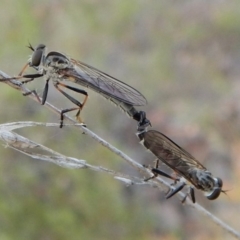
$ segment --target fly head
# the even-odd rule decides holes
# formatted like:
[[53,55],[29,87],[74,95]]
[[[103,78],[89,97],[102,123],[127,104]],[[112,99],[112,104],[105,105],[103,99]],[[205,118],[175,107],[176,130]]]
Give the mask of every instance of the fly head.
[[192,182],[197,188],[202,190],[205,192],[205,196],[210,200],[213,200],[219,197],[219,196],[222,191],[222,186],[223,184],[221,179],[213,177],[211,173],[210,172],[205,170],[206,171],[195,169],[193,170],[192,170],[190,174]]
[[204,195],[210,200],[214,200],[218,198],[221,192],[225,192],[222,189],[222,184],[223,186],[222,180],[219,178],[214,178],[214,186],[212,190],[212,191],[209,192]]

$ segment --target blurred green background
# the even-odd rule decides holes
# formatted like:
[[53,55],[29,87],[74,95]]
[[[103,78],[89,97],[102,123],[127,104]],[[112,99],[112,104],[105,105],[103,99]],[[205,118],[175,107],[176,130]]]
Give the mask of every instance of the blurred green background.
[[[11,75],[17,75],[32,52],[25,47],[29,42],[34,46],[40,43],[46,44],[49,50],[59,51],[93,66],[127,83],[142,92],[148,100],[148,105],[140,109],[145,110],[155,129],[161,131],[187,150],[208,168],[214,175],[223,179],[227,196],[223,194],[215,201],[208,201],[201,192],[196,191],[198,202],[236,229],[240,229],[239,213],[240,209],[240,114],[239,96],[240,92],[240,2],[215,0],[211,1],[172,1],[129,1],[91,0],[87,1],[71,0],[59,1],[1,0],[0,17],[1,30],[0,39],[0,69]],[[134,186],[128,187],[106,175],[86,170],[68,170],[49,163],[38,162],[2,146],[0,150],[0,240],[21,239],[38,239],[42,240],[57,239],[147,239],[151,240],[160,239],[166,240],[185,239],[233,239],[229,235],[191,208],[181,205],[177,196],[165,201],[164,194],[155,189]],[[133,158],[142,163],[149,164],[154,159],[139,143],[135,135],[136,123],[100,96],[89,90],[90,98],[82,115],[89,128]],[[72,127],[52,128],[37,127],[17,131],[31,139],[69,156],[75,157],[128,174],[138,174],[118,157]],[[2,83],[0,107],[0,122],[30,121],[59,122],[59,117]],[[61,108],[73,106],[59,93],[51,87],[48,101]],[[31,89],[43,90],[44,82],[40,78],[27,86]]]

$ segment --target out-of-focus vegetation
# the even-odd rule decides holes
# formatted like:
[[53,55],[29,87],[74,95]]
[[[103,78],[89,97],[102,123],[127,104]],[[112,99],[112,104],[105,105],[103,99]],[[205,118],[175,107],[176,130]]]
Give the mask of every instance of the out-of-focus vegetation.
[[[214,175],[223,179],[227,195],[222,194],[216,201],[208,201],[201,193],[197,193],[197,201],[236,229],[240,228],[239,216],[240,202],[240,145],[240,5],[240,1],[182,1],[145,1],[129,0],[117,1],[104,0],[79,1],[75,0],[59,1],[2,0],[0,11],[1,32],[0,37],[0,69],[11,75],[17,75],[27,60],[30,50],[25,47],[30,41],[34,46],[44,42],[50,50],[60,51],[106,72],[136,88],[148,98],[148,106],[143,107],[156,130],[163,132],[201,161]],[[85,170],[68,170],[46,163],[35,161],[1,146],[0,177],[0,240],[19,239],[116,239],[162,239],[166,240],[185,239],[232,239],[229,235],[191,209],[181,205],[176,197],[166,201],[158,190],[141,187],[127,187],[107,176]],[[138,161],[144,163],[149,163],[153,158],[139,144],[135,135],[136,123],[104,99],[89,90],[90,98],[82,115],[88,127]],[[138,174],[120,159],[87,137],[75,131],[74,127],[45,129],[40,127],[20,131],[26,136],[65,154],[126,173]],[[0,122],[30,121],[58,122],[58,117],[39,105],[1,83]],[[73,106],[53,88],[48,100],[60,108]],[[44,82],[39,79],[27,87],[42,90]]]

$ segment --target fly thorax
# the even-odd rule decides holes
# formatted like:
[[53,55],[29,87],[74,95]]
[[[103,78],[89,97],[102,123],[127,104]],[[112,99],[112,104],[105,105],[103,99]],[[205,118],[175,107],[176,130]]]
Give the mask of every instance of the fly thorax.
[[72,67],[72,65],[69,59],[64,55],[60,53],[56,52],[50,52],[46,57],[44,63],[44,68],[43,66],[47,78],[51,78],[52,82],[62,80],[62,77],[59,71],[65,69]]
[[62,56],[57,55],[53,55],[51,56],[47,56],[45,63],[45,68],[55,70],[55,71],[64,69],[69,68],[71,64],[67,57],[66,58],[63,54]]
[[194,169],[189,173],[191,177],[193,182],[195,183],[194,185],[200,189],[204,191],[209,191],[213,190],[213,189],[215,185],[215,181],[213,177],[210,172],[205,170],[199,169]]

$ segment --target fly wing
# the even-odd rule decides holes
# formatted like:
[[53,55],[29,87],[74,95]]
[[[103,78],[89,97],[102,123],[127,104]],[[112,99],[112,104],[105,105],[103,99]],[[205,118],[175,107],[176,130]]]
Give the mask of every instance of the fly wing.
[[165,135],[159,132],[154,130],[149,130],[151,131],[144,132],[142,136],[143,136],[143,142],[144,146],[148,149],[158,158],[175,171],[189,179],[189,177],[188,173],[191,168],[196,168],[204,170],[206,169],[203,165],[190,154],[185,150],[179,146]]
[[75,83],[80,84],[102,94],[103,96],[116,99],[133,106],[141,106],[146,105],[147,101],[143,95],[135,89],[121,81],[114,78],[105,73],[82,62],[71,59],[72,65],[73,63],[73,67],[66,70],[60,71],[65,75],[75,79],[72,79]]

